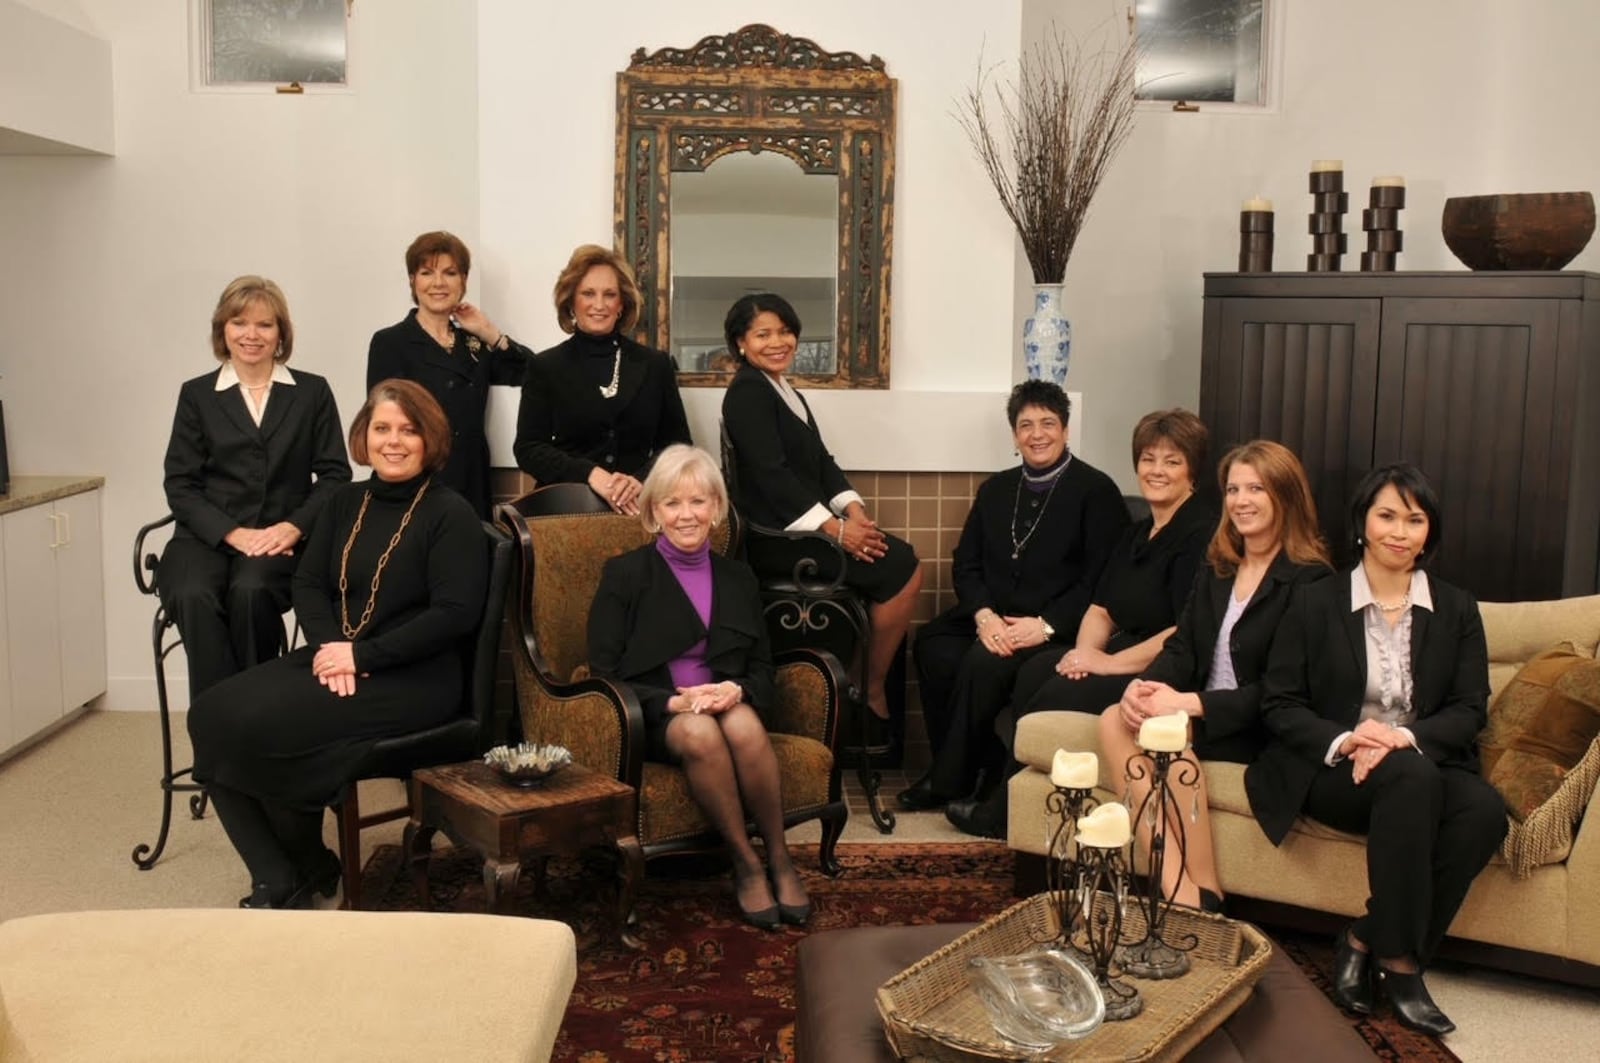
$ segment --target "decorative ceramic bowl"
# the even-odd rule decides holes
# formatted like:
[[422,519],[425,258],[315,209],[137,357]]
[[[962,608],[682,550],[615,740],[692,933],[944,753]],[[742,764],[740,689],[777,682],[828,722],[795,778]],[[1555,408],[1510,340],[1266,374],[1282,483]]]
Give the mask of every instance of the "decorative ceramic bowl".
[[515,746],[502,745],[493,748],[484,754],[483,760],[508,783],[522,787],[539,787],[558,771],[573,762],[571,753],[563,746],[522,743]]
[[1101,1025],[1105,1012],[1103,997],[1092,972],[1074,956],[1060,949],[1046,949],[1021,955],[973,958],[966,969],[970,986],[987,1011],[998,1035],[1034,1056],[1058,1043],[1087,1036]]
[[1594,198],[1588,191],[1526,194],[1502,194],[1449,198],[1444,205],[1441,225],[1446,244],[1459,260],[1473,270],[1560,270],[1583,250],[1595,230]]

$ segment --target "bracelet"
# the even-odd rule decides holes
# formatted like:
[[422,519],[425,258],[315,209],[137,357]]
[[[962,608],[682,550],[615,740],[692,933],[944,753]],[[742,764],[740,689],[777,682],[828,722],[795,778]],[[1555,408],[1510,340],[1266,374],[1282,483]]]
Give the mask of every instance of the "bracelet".
[[838,545],[842,549],[844,545],[843,538],[843,532],[845,525],[845,519],[842,517],[836,517],[837,527],[835,538]]
[[[499,336],[496,340],[490,347],[495,350],[502,351],[509,349],[509,342],[505,342],[509,340],[509,335],[502,330]],[[502,346],[503,341],[506,345]]]

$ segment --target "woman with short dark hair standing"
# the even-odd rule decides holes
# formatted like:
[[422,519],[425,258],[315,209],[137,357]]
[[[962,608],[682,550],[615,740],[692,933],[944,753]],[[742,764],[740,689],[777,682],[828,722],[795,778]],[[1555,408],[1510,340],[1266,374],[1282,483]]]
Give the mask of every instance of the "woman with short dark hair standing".
[[736,453],[738,493],[735,504],[753,522],[794,531],[818,531],[835,539],[847,557],[843,581],[867,599],[872,631],[866,657],[866,698],[869,709],[880,721],[889,718],[886,677],[908,628],[922,579],[920,563],[909,543],[881,531],[827,449],[806,401],[787,379],[798,348],[801,324],[790,302],[774,293],[746,295],[732,305],[723,324],[728,348],[741,361],[722,403],[723,424]]
[[448,232],[439,231],[420,234],[406,250],[405,263],[413,309],[403,321],[374,333],[369,346],[366,382],[369,389],[387,378],[411,379],[425,387],[446,413],[452,434],[450,460],[437,475],[436,486],[448,486],[467,499],[481,518],[488,516],[490,503],[489,475],[490,459],[485,424],[490,385],[520,385],[529,351],[490,320],[478,306],[464,299],[471,266],[471,253],[460,239]]
[[1477,603],[1472,596],[1419,568],[1441,538],[1440,507],[1429,481],[1413,465],[1393,464],[1374,470],[1357,486],[1350,516],[1360,560],[1347,574],[1307,587],[1293,603],[1272,646],[1262,706],[1264,724],[1275,740],[1246,771],[1245,782],[1252,809],[1269,839],[1280,845],[1301,812],[1337,830],[1366,834],[1369,891],[1365,913],[1339,935],[1333,973],[1334,999],[1349,1011],[1371,1013],[1381,988],[1403,1024],[1437,1036],[1455,1029],[1428,994],[1422,975],[1476,876],[1497,850],[1507,830],[1505,803],[1479,772],[1477,738],[1487,722],[1488,664],[1486,641]]

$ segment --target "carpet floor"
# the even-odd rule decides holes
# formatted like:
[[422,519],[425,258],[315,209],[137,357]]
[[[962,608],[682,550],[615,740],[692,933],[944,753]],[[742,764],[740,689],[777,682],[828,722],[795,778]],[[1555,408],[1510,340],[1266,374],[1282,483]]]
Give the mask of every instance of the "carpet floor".
[[[1012,853],[999,844],[844,845],[837,850],[845,873],[833,880],[816,871],[816,846],[794,847],[815,910],[808,928],[765,932],[739,920],[727,871],[704,861],[653,861],[637,902],[638,951],[623,947],[617,939],[610,862],[605,856],[550,861],[542,887],[534,874],[525,874],[505,905],[508,912],[566,921],[576,932],[579,954],[578,978],[552,1059],[574,1063],[699,1063],[712,1060],[787,1063],[793,1059],[795,945],[807,932],[850,927],[980,921],[1011,905]],[[462,849],[436,851],[429,875],[430,908],[445,911],[482,911],[485,902],[480,860]],[[1377,1059],[1450,1063],[1457,1058],[1436,1040],[1411,1032],[1386,1016],[1350,1020]],[[368,905],[390,911],[422,908],[396,846],[380,846],[363,872]],[[1288,934],[1273,937],[1325,993],[1332,944]]]

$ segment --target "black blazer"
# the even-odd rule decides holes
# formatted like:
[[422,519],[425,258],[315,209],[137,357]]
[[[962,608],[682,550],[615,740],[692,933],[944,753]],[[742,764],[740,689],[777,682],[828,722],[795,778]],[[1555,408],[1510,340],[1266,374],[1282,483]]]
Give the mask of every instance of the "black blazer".
[[240,388],[214,389],[221,368],[182,384],[164,465],[164,490],[178,526],[175,535],[187,535],[216,549],[228,533],[239,527],[263,528],[287,519],[308,539],[321,507],[351,476],[335,400],[324,377],[292,369],[295,385],[272,387],[260,428],[253,421]]
[[529,350],[512,340],[505,352],[489,349],[464,329],[456,329],[454,350],[448,353],[419,325],[414,308],[403,321],[374,333],[369,344],[366,385],[368,390],[386,378],[403,378],[423,385],[440,404],[450,423],[452,434],[451,453],[445,468],[435,475],[435,483],[451,487],[470,502],[481,519],[489,514],[489,450],[485,430],[486,407],[491,384],[514,385],[521,382]]
[[740,367],[727,388],[722,405],[722,420],[737,459],[736,478],[739,497],[734,500],[741,512],[752,522],[784,529],[816,504],[826,507],[833,497],[853,488],[825,446],[802,393],[801,401],[807,415],[805,419],[798,417],[760,370],[746,363]]
[[1262,726],[1260,711],[1270,648],[1296,589],[1323,578],[1329,570],[1321,564],[1299,565],[1280,549],[1233,627],[1229,646],[1237,684],[1236,689],[1206,691],[1220,630],[1232,593],[1234,576],[1220,577],[1207,564],[1197,573],[1189,600],[1179,616],[1175,630],[1141,678],[1163,682],[1177,690],[1198,693],[1204,714],[1193,722],[1196,751],[1202,758],[1250,763],[1266,744],[1269,736]]
[[[1367,680],[1367,657],[1363,615],[1352,611],[1349,571],[1306,588],[1291,605],[1271,652],[1262,703],[1263,719],[1274,740],[1260,758],[1247,769],[1245,782],[1252,808],[1266,835],[1277,845],[1288,832],[1335,737],[1358,726]],[[1441,765],[1478,770],[1476,738],[1487,722],[1488,680],[1487,646],[1477,603],[1468,593],[1428,574],[1434,610],[1412,609],[1411,655],[1415,720],[1410,726],[1422,753]]]
[[647,724],[656,724],[666,713],[666,702],[676,692],[667,665],[705,637],[706,663],[718,681],[733,680],[743,687],[747,703],[764,715],[773,700],[773,664],[756,578],[746,564],[711,553],[713,596],[709,632],[674,574],[653,543],[607,561],[588,618],[588,656],[591,674],[628,682],[638,695]]
[[605,400],[582,369],[586,336],[580,334],[529,359],[523,383],[514,451],[518,465],[541,485],[566,482],[584,483],[595,466],[643,479],[656,455],[668,445],[692,441],[676,378],[677,366],[669,356],[622,337],[617,396]]

